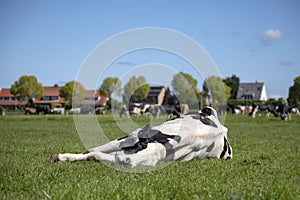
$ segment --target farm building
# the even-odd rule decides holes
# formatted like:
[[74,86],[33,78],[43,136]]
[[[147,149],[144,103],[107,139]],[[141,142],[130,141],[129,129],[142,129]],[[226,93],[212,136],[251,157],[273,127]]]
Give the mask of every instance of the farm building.
[[161,105],[163,101],[165,95],[165,91],[166,91],[164,86],[151,86],[150,89],[149,93],[146,99],[145,98],[145,103],[152,104],[157,104]]
[[123,96],[123,103],[128,104],[125,102],[136,103],[142,103],[153,104],[157,104],[161,105],[162,104],[164,99],[165,93],[166,90],[164,86],[150,86],[150,89],[148,95],[145,99],[141,101],[140,99],[124,95]]
[[[44,92],[44,96],[39,100],[34,100],[35,105],[36,104],[43,105],[49,105],[50,107],[54,107],[58,105],[64,106],[66,102],[65,99],[59,96],[59,91],[61,87],[55,85],[53,86],[43,86]],[[28,102],[24,101],[19,101],[15,96],[10,93],[10,88],[4,88],[0,89],[0,106],[2,106],[9,110],[16,109],[19,107],[24,106]],[[84,104],[96,106],[99,106],[105,104],[107,100],[107,96],[101,96],[98,90],[87,90],[85,99],[81,102]]]
[[65,99],[59,96],[59,91],[61,87],[60,87],[56,85],[52,86],[43,86],[44,92],[44,96],[39,100],[35,100],[34,103],[36,104],[45,105],[49,105],[51,107],[55,106],[55,104],[61,104],[62,106],[66,103]]
[[101,105],[105,105],[108,99],[108,97],[100,95],[100,94],[99,90],[86,90],[86,94],[84,100],[80,103],[88,105],[94,105],[95,107],[99,107]]
[[0,88],[0,107],[5,107],[7,109],[12,110],[16,109],[21,106],[24,106],[26,103],[26,101],[18,101],[16,97],[10,93],[10,88]]
[[254,83],[240,83],[239,86],[237,94],[237,99],[240,100],[255,100],[266,101],[267,99],[267,95],[266,90],[265,83],[261,82],[256,82]]

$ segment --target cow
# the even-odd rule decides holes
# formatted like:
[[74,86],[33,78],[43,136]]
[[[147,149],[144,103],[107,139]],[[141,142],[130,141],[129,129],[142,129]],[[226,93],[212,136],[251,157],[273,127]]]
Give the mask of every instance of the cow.
[[129,111],[127,108],[128,107],[124,104],[121,109],[119,114],[120,118],[125,117],[129,117],[130,116]]
[[130,105],[129,106],[129,114],[134,116],[137,117],[141,115],[142,114],[141,110],[142,112],[141,106],[143,106],[139,103],[134,103]]
[[239,114],[239,109],[235,108],[235,105],[231,103],[221,103],[217,105],[217,112],[221,115],[225,115],[226,113],[233,114],[231,115],[235,114]]
[[150,114],[150,110],[151,106],[150,104],[144,104],[142,105],[141,106],[141,114],[145,116],[148,116]]
[[278,117],[278,113],[276,111],[275,107],[271,105],[267,104],[254,104],[252,105],[252,109],[249,113],[249,116],[252,116],[254,118],[256,117],[256,113],[259,111],[266,112],[266,115],[268,118],[271,112],[275,117]]
[[291,113],[293,113],[293,112],[297,115],[295,116],[300,116],[300,110],[299,112],[300,106],[297,104],[295,104],[291,106]]
[[287,120],[287,119],[291,120],[292,111],[293,112],[295,112],[298,117],[300,115],[299,110],[299,105],[297,104],[285,105],[287,104],[280,104],[277,109],[276,111],[282,120]]
[[157,105],[151,105],[150,109],[150,113],[153,117],[157,118],[161,115],[165,115],[164,114],[168,115],[168,119],[172,118],[173,116],[176,117],[176,118],[181,116],[181,105],[159,105],[155,104]]
[[36,108],[26,107],[24,108],[26,116],[28,114],[37,114],[36,110],[37,112]]
[[95,109],[95,114],[105,114],[107,109],[105,108],[107,107],[99,107]]
[[71,108],[68,113],[68,114],[73,115],[82,113],[81,112],[81,108]]
[[51,111],[49,107],[50,106],[38,105],[34,108],[32,107],[26,107],[24,108],[26,116],[28,114],[34,114],[39,115],[41,113],[46,114],[44,115],[49,114],[50,114]]
[[51,154],[48,158],[51,162],[69,162],[83,160],[107,161],[116,166],[126,167],[131,168],[139,166],[155,166],[160,163],[176,161],[189,161],[195,159],[207,158],[232,159],[232,148],[229,143],[227,136],[228,129],[219,122],[216,111],[210,107],[206,107],[197,112],[190,112],[178,118],[164,122],[160,125],[152,127],[148,125],[142,128],[138,128],[127,136],[117,139],[103,145],[90,149],[82,154],[60,153]]
[[0,114],[1,116],[5,116],[5,112],[4,108],[0,107]]
[[63,108],[55,108],[51,109],[51,114],[59,114],[64,115],[65,111],[65,109]]

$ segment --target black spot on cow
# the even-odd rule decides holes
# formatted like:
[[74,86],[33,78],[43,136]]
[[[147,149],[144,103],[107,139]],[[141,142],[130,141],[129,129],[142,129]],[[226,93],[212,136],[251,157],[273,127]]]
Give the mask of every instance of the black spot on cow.
[[216,117],[212,109],[208,107],[204,107],[201,111],[201,112],[207,114],[205,115],[211,116],[212,115]]
[[[220,158],[223,158],[225,155],[228,149],[228,154],[231,155],[231,149],[228,141],[224,136],[224,143],[223,150],[220,156]],[[229,157],[225,159],[231,158],[232,157]]]
[[223,150],[220,156],[220,158],[223,158],[224,157],[227,150],[227,141],[225,137],[224,138],[224,143]]
[[[166,150],[166,156],[165,160],[168,161],[173,159],[175,151],[173,148],[173,146],[169,143],[169,139],[172,139],[179,143],[181,139],[181,137],[176,135],[168,135],[163,133],[158,130],[151,129],[150,125],[146,125],[143,129],[139,131],[138,136],[138,140],[134,145],[130,146],[121,147],[125,154],[133,154],[147,148],[149,142],[150,143],[159,143],[165,146]],[[118,139],[120,140],[125,138],[128,136]]]
[[215,142],[214,142],[207,148],[206,152],[208,152],[212,151],[213,147],[214,149]]
[[217,128],[217,126],[212,120],[207,117],[210,116],[205,113],[196,113],[192,115],[192,118],[198,120],[200,120],[203,124],[211,126]]

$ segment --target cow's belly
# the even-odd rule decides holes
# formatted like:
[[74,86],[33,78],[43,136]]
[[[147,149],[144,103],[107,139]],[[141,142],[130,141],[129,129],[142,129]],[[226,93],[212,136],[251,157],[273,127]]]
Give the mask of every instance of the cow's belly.
[[138,165],[154,166],[164,159],[166,156],[166,149],[162,144],[158,143],[148,143],[147,148],[140,151],[134,154],[125,154],[124,151],[120,151],[116,153],[116,158],[119,163],[123,164],[125,163],[130,164],[131,167],[140,166]]

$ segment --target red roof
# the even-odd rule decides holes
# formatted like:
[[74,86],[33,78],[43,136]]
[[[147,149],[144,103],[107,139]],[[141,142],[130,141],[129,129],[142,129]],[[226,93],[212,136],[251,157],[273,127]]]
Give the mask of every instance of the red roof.
[[50,86],[45,86],[43,87],[44,89],[44,96],[59,96],[59,91],[61,87],[55,86],[54,87]]
[[19,106],[27,104],[26,103],[26,101],[22,101],[10,100],[3,100],[1,101],[0,102],[0,106],[9,106],[14,105]]
[[[55,96],[58,97],[58,100],[35,100],[34,103],[41,104],[63,103],[62,104],[66,103],[65,99],[59,96],[59,91],[61,87],[55,86],[44,86],[44,97],[51,96],[51,97]],[[92,98],[94,100],[85,100],[81,103],[86,104],[90,104],[101,105],[106,103],[108,97],[100,95],[99,91],[97,90],[87,90],[86,93],[86,97]],[[15,105],[15,104],[19,105],[23,105],[27,102],[24,101],[8,100],[0,100],[0,105]],[[4,88],[0,89],[0,97],[6,97],[11,98],[15,96],[10,93],[10,88]]]
[[82,103],[85,104],[90,104],[101,105],[105,104],[107,100],[107,96],[104,96],[100,95],[100,94],[99,90],[86,90],[86,98],[93,98],[93,99],[97,98],[97,100],[83,100]]
[[1,89],[0,90],[0,97],[13,97],[15,96],[10,93],[10,88],[3,88]]

